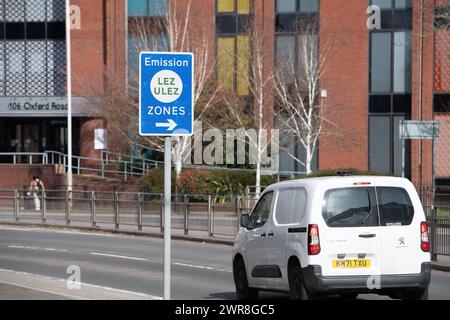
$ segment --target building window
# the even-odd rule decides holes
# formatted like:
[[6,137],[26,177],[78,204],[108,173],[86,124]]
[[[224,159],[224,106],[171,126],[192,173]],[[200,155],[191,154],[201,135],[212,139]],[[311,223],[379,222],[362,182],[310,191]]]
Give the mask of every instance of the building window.
[[[308,87],[307,76],[307,72],[305,66],[305,49],[307,55],[318,59],[319,41],[319,25],[318,20],[319,0],[277,0],[276,5],[276,16],[275,27],[276,31],[275,42],[275,60],[277,72],[286,84],[291,85],[297,82],[301,90],[307,91]],[[294,160],[289,154],[293,155],[304,163],[306,159],[306,151],[302,144],[301,145],[295,137],[291,136],[282,138],[282,143],[287,151],[280,151],[280,171],[306,172],[305,166]],[[314,172],[318,167],[317,149],[312,159],[311,168]]]
[[[401,160],[402,153],[399,132],[399,121],[410,119],[411,107],[412,61],[412,13],[411,0],[372,0],[371,4],[379,6],[381,10],[381,30],[370,30],[369,108],[369,166],[370,170],[393,174],[398,176],[402,175]],[[406,176],[410,173],[409,157],[407,157],[406,170]],[[407,155],[410,149],[408,141],[407,146]]]
[[167,9],[167,0],[128,0],[127,3],[128,17],[142,17],[161,16],[165,16]]
[[250,53],[251,51],[249,33],[249,29],[251,22],[251,14],[253,2],[250,0],[216,0],[216,22],[217,44],[217,76],[218,84],[226,90],[234,91],[241,96],[249,96],[250,92],[248,76],[250,65]]
[[0,1],[0,96],[64,96],[66,91],[66,77],[65,26],[65,6],[63,1],[37,0],[23,0],[11,2]]
[[307,25],[315,20],[316,20],[319,9],[319,0],[276,0],[276,23],[275,28],[277,32],[293,32],[301,30],[304,25]]
[[[167,12],[168,6],[167,0],[131,0],[127,1],[128,27],[128,47],[127,51],[128,73],[128,83],[130,88],[137,88],[139,73],[139,53],[142,51],[169,51],[169,42],[164,29],[164,18]],[[137,95],[137,91],[130,90],[129,93]]]
[[372,0],[371,3],[373,5],[379,6],[381,10],[381,30],[390,29],[403,29],[412,30],[412,0]]

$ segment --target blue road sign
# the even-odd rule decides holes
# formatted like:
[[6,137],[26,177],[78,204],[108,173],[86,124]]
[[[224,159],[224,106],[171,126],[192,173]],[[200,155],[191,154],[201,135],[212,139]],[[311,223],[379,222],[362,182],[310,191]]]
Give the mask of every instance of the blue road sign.
[[193,105],[193,92],[194,88],[193,77],[194,60],[192,53],[141,52],[140,57],[140,120],[139,126],[140,134],[144,136],[185,136],[193,134],[193,118],[194,114]]

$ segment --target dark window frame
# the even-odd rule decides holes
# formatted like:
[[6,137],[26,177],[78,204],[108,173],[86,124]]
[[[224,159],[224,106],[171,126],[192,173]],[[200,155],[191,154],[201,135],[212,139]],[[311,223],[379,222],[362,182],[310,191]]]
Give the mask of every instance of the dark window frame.
[[[380,116],[390,116],[389,138],[390,152],[390,173],[394,174],[395,168],[395,143],[394,139],[395,121],[395,116],[402,116],[406,119],[411,119],[412,107],[412,73],[411,78],[410,92],[394,92],[395,85],[394,80],[395,68],[394,64],[395,60],[395,32],[412,32],[412,25],[402,26],[400,27],[395,25],[395,13],[400,10],[408,10],[413,20],[412,5],[411,0],[407,3],[411,6],[406,9],[399,9],[395,7],[397,0],[392,0],[390,9],[381,10],[383,12],[390,12],[392,22],[389,28],[369,30],[369,61],[368,82],[369,86],[368,99],[368,121],[367,119],[368,134],[367,139],[369,150],[367,157],[369,170],[373,170],[370,166],[372,153],[370,151],[371,146],[370,141],[370,121],[371,117]],[[389,92],[372,92],[372,33],[390,33],[390,87]],[[373,100],[382,97],[389,97],[389,110],[380,112],[373,109]],[[395,100],[405,98],[411,102],[407,108],[401,111],[395,109]],[[410,167],[410,142],[406,141],[407,159],[407,163]],[[411,55],[411,65],[412,63],[412,47],[408,55]],[[406,172],[410,173],[411,169],[407,167]],[[369,0],[369,4],[373,4],[373,0]]]

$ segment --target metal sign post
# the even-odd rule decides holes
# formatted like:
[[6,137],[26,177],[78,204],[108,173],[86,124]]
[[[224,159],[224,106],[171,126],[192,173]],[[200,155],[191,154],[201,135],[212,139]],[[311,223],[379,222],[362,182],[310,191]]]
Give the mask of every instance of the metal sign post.
[[163,256],[164,270],[164,299],[168,301],[171,297],[171,174],[172,136],[191,136],[193,132],[193,117],[194,113],[193,106],[194,76],[193,78],[194,62],[193,53],[140,52],[140,98],[139,131],[142,136],[164,136],[164,252]]
[[164,300],[170,300],[171,294],[171,288],[170,284],[171,274],[171,207],[171,152],[172,146],[171,137],[165,137],[164,142],[164,187],[164,251],[163,255],[164,275]]

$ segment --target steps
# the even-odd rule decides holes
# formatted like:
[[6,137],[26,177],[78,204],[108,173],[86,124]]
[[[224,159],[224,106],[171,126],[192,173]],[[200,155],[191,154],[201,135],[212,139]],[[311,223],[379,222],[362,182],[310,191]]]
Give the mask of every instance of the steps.
[[[39,176],[43,181],[47,190],[57,190],[66,188],[66,174],[61,172],[57,165],[27,164],[0,164],[0,189],[19,189],[28,188],[30,182],[33,176]],[[137,178],[129,177],[126,183],[119,178],[103,177],[93,174],[83,174],[79,175],[73,174],[73,183],[74,189],[82,190],[103,191],[132,192],[139,192]]]

